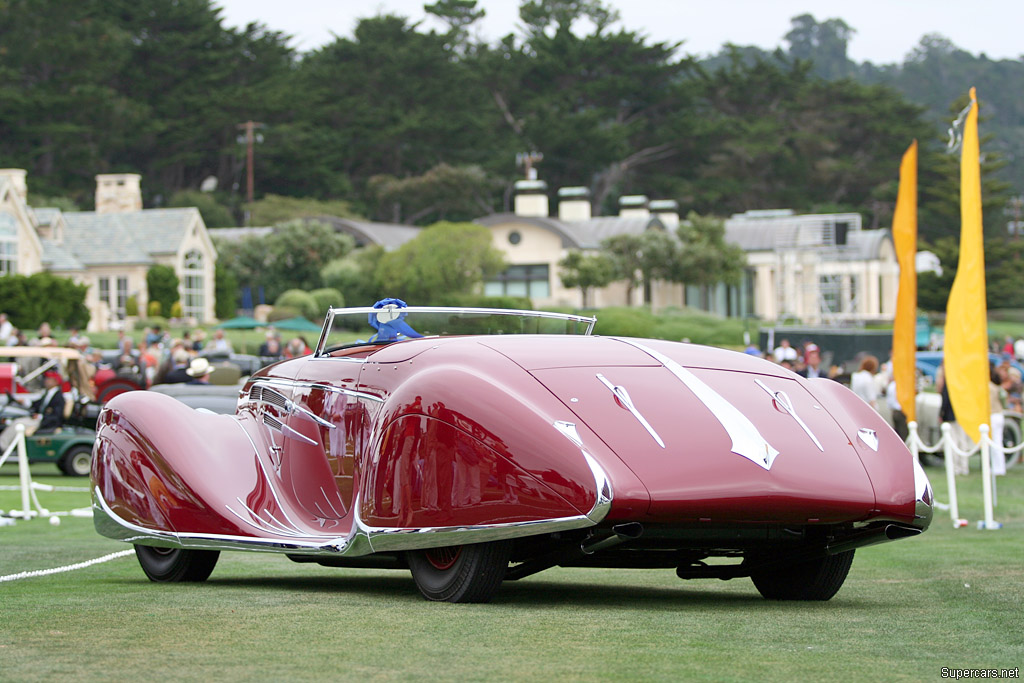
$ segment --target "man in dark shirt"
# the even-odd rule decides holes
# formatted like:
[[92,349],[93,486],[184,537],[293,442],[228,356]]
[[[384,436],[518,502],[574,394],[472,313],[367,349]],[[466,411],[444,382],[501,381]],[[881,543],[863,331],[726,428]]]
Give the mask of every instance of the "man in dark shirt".
[[[0,434],[0,453],[5,452],[16,436],[16,424],[24,424],[26,436],[36,433],[47,432],[54,432],[63,425],[65,401],[61,388],[63,377],[57,371],[47,371],[44,376],[44,390],[42,395],[30,405],[31,416],[14,419]],[[9,401],[13,398],[9,395]]]

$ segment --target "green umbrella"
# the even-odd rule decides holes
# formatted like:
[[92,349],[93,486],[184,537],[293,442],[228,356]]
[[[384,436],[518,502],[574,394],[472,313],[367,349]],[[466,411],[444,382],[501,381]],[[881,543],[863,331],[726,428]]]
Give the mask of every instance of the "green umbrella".
[[240,316],[223,322],[215,326],[215,328],[224,329],[253,329],[267,325],[267,323],[258,321],[251,317],[245,316]]
[[291,331],[318,332],[322,329],[321,326],[311,322],[302,316],[299,316],[288,319],[277,321],[271,324],[277,329]]

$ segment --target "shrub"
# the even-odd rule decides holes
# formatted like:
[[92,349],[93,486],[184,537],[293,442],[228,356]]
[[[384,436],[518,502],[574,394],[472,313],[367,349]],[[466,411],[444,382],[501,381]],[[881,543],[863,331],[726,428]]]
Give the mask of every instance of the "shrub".
[[148,327],[151,328],[158,326],[166,330],[169,326],[168,321],[166,318],[158,316],[148,316],[150,317],[137,320],[134,324],[134,330],[141,331]]
[[183,309],[180,301],[175,301],[170,308],[170,318],[181,318],[183,315]]
[[310,293],[300,289],[291,289],[282,293],[276,300],[274,304],[275,308],[280,307],[287,307],[298,311],[297,315],[301,315],[309,319],[315,319],[322,316],[322,312],[318,308],[317,300]]
[[138,299],[133,295],[127,298],[125,307],[126,315],[134,317],[139,315]]
[[155,300],[149,302],[147,308],[147,315],[150,317],[158,317],[162,315],[162,307],[160,302]]
[[88,286],[77,284],[67,278],[62,278],[46,272],[40,272],[30,276],[10,275],[0,277],[0,300],[11,321],[16,327],[27,330],[35,329],[44,321],[56,327],[86,327],[90,317],[84,302]]
[[271,323],[292,318],[301,315],[301,311],[296,308],[288,306],[274,306],[268,314],[267,321]]
[[345,301],[343,295],[337,289],[326,287],[309,292],[310,296],[314,299],[317,310],[316,315],[310,320],[323,319],[327,311],[331,307],[341,307],[345,305]]

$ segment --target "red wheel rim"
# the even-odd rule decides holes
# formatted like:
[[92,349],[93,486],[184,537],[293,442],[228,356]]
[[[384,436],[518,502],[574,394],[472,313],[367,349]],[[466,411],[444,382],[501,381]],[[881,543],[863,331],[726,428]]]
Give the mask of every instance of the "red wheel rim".
[[450,569],[457,561],[461,553],[461,545],[454,547],[448,547],[436,548],[425,551],[425,557],[435,569],[442,570]]

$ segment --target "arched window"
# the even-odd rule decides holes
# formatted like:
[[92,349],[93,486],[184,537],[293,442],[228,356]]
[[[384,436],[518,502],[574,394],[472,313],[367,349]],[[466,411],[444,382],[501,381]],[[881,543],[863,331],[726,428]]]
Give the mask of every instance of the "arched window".
[[192,250],[185,255],[183,267],[184,282],[182,311],[184,316],[195,318],[198,322],[203,322],[205,309],[204,294],[205,290],[204,285],[203,254],[196,250]]
[[18,239],[17,225],[13,216],[5,212],[0,212],[0,277],[17,273]]

